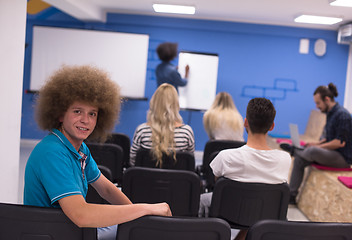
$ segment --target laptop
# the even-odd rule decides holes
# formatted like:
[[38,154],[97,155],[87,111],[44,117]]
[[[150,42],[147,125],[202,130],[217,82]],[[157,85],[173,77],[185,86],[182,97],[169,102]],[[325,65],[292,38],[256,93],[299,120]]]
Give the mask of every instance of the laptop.
[[290,123],[289,126],[290,131],[290,135],[292,143],[293,146],[298,149],[304,149],[304,148],[302,145],[301,147],[299,135],[298,126],[297,124]]

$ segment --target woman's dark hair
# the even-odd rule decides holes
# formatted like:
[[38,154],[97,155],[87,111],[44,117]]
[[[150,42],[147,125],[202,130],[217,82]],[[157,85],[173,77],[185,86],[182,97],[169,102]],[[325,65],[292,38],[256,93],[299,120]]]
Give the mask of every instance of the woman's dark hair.
[[325,98],[325,97],[329,97],[333,102],[334,100],[334,98],[338,96],[338,92],[336,87],[333,83],[329,83],[329,85],[327,86],[320,86],[315,90],[313,95],[315,95],[319,93],[322,100],[326,99]]
[[250,100],[247,107],[246,116],[249,126],[250,129],[252,133],[259,133],[264,134],[268,132],[274,121],[276,113],[276,111],[271,101],[265,98],[255,98]]
[[160,59],[160,60],[168,62],[169,61],[173,60],[177,55],[178,49],[178,44],[176,43],[166,42],[159,45],[156,50],[158,55]]

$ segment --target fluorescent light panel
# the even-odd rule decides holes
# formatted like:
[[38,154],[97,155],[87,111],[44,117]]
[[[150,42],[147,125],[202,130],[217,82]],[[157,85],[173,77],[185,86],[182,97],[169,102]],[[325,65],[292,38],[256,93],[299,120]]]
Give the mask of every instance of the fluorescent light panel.
[[331,1],[330,4],[331,6],[335,6],[348,7],[352,7],[352,0],[334,0],[336,1]]
[[165,13],[169,13],[186,14],[195,14],[195,7],[191,6],[172,5],[165,4],[153,4],[153,8],[155,12]]
[[298,17],[293,21],[303,23],[319,24],[332,25],[342,21],[342,18],[330,17],[319,16],[309,15],[302,15]]

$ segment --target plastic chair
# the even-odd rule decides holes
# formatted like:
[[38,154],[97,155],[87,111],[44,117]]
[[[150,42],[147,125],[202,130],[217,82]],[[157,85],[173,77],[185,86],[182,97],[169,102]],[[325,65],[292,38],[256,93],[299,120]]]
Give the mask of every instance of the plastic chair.
[[0,203],[0,239],[4,239],[9,240],[13,239],[30,240],[44,240],[48,239],[53,240],[72,239],[93,240],[97,240],[97,232],[96,228],[80,228],[73,223],[63,212],[61,209],[47,208],[13,204]]
[[253,225],[249,230],[247,235],[246,240],[283,240],[281,239],[290,240],[347,240],[352,239],[352,223],[312,222],[297,222],[293,221],[271,220],[262,220]]
[[110,137],[107,139],[106,143],[110,143],[118,145],[123,149],[123,167],[126,168],[130,167],[130,152],[131,142],[129,136],[123,133],[112,133]]
[[220,178],[216,183],[214,188],[209,215],[212,217],[216,217],[224,219],[230,224],[231,228],[240,229],[247,229],[259,220],[268,219],[286,220],[289,198],[289,188],[287,183],[277,184],[249,183],[239,182],[225,178]]
[[[177,151],[176,154],[176,162],[173,158],[173,156],[168,156],[164,155],[163,158],[163,162],[162,169],[167,169],[184,170],[195,171],[195,159],[194,154],[186,151]],[[156,161],[153,157],[150,150],[148,149],[141,149],[137,151],[136,157],[135,166],[144,167],[155,168],[159,168],[159,166],[156,166]]]
[[139,239],[148,240],[190,240],[229,240],[231,236],[230,226],[223,220],[215,218],[187,218],[171,217],[149,216],[144,216],[144,217],[119,225],[117,240],[141,240]]
[[206,144],[204,148],[203,156],[202,165],[198,171],[200,175],[204,178],[206,186],[204,187],[209,190],[207,191],[212,191],[215,182],[213,173],[211,168],[210,167],[210,163],[217,154],[218,153],[222,150],[234,148],[238,148],[246,144],[247,143],[242,141],[226,140],[209,140]]
[[167,202],[170,206],[172,212],[174,216],[197,216],[199,207],[200,195],[200,180],[197,174],[190,171],[148,168],[136,167],[131,167],[125,171],[124,176],[122,190],[133,203],[154,203]]
[[122,185],[123,171],[123,151],[121,147],[115,144],[105,143],[99,143],[90,142],[86,143],[94,159],[98,165],[101,165],[106,167],[111,170],[112,176],[112,182],[115,183],[120,186]]
[[[108,202],[100,196],[98,192],[89,184],[88,187],[88,189],[86,197],[86,201],[89,203],[103,204],[107,204]],[[111,181],[112,179],[112,175],[111,170],[104,166],[100,165],[98,165],[98,167],[103,175],[109,180]]]

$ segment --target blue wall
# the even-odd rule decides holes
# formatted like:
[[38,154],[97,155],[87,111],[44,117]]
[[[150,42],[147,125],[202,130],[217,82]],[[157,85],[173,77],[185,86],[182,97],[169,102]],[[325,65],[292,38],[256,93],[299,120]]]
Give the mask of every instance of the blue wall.
[[[333,31],[227,22],[144,16],[117,14],[109,14],[107,23],[86,23],[78,21],[51,7],[50,9],[36,16],[29,16],[27,24],[27,44],[25,60],[24,90],[29,89],[31,56],[32,26],[38,25],[94,29],[133,33],[141,33],[150,35],[149,51],[146,82],[146,97],[150,98],[156,88],[156,83],[154,70],[159,61],[155,52],[156,47],[160,42],[168,41],[179,42],[179,50],[215,53],[219,54],[219,65],[217,87],[217,92],[227,91],[232,95],[240,113],[244,116],[247,103],[253,97],[266,97],[272,100],[277,110],[276,125],[272,133],[283,134],[288,134],[288,122],[298,123],[300,132],[304,132],[310,111],[315,108],[312,95],[317,86],[334,82],[341,94],[336,100],[343,104],[348,55],[348,45],[339,45],[336,40],[337,32]],[[120,123],[116,126],[115,131],[125,133],[132,138],[136,126],[145,121],[148,102],[144,101],[131,100],[123,103],[120,119]],[[22,124],[22,138],[39,139],[47,134],[39,129],[35,122],[33,109],[35,94],[23,94]],[[203,150],[205,143],[208,139],[202,124],[203,112],[195,112],[181,111],[184,121],[192,126],[196,139],[196,150]],[[315,39],[324,39],[327,43],[327,53],[322,57],[316,56],[313,51]],[[310,42],[309,54],[299,54],[299,44],[301,38],[308,38]]]

